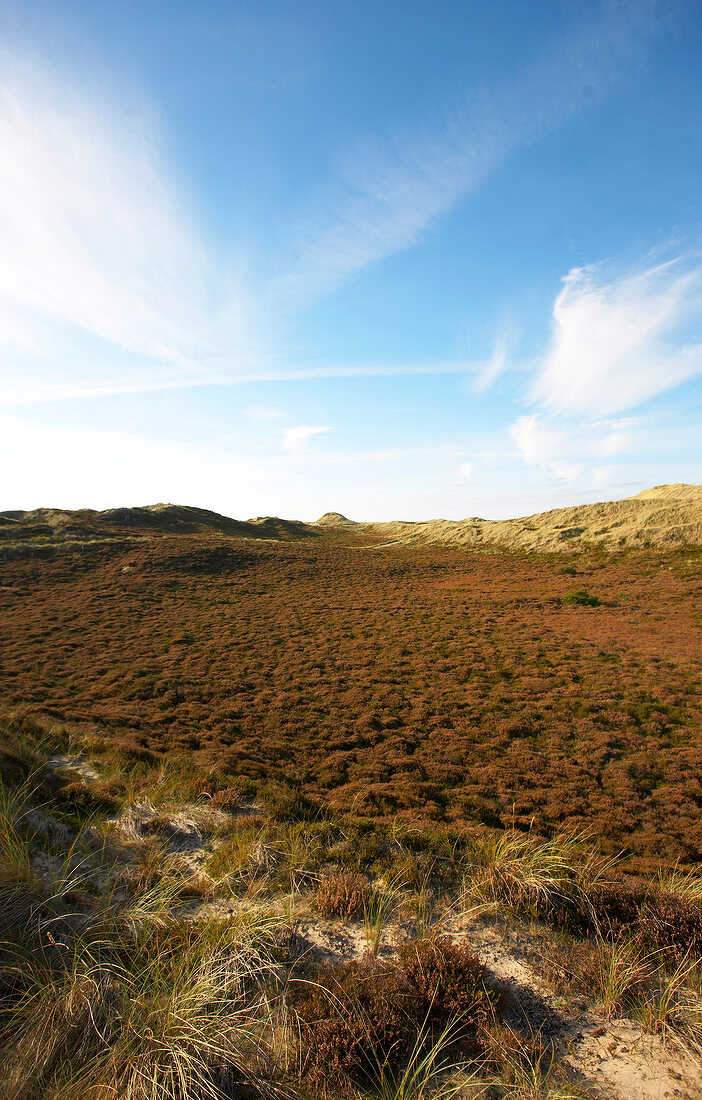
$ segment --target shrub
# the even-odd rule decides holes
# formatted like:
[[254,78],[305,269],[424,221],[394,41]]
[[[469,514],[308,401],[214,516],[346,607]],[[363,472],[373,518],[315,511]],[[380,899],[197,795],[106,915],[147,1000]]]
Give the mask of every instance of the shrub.
[[276,824],[288,822],[312,822],[322,820],[325,815],[325,809],[322,804],[305,793],[301,790],[282,787],[270,791],[266,797],[266,810],[269,820]]
[[564,565],[558,569],[558,574],[573,576],[577,575],[577,569],[572,565]]
[[623,882],[615,882],[596,887],[589,895],[592,923],[601,933],[616,936],[629,930],[637,924],[648,896],[648,891],[642,885]]
[[568,594],[561,598],[564,604],[572,604],[582,606],[597,606],[600,602],[599,598],[583,589]]
[[446,937],[433,937],[423,940],[412,940],[405,943],[398,949],[398,965],[408,981],[417,999],[417,1009],[433,1022],[443,1026],[458,1016],[475,1027],[487,1024],[493,1007],[500,1003],[500,995],[489,987],[488,971],[467,946],[456,944]]
[[698,957],[702,956],[702,907],[683,897],[668,893],[663,893],[648,900],[641,913],[640,920],[641,932],[645,942],[656,948],[667,952],[677,959],[683,959],[688,953]]
[[239,788],[235,786],[225,786],[214,792],[208,803],[214,808],[227,812],[234,812],[238,810],[241,804],[242,798],[241,792]]
[[315,984],[306,984],[295,1005],[300,1021],[301,1058],[303,1074],[315,1083],[338,1084],[345,1079],[367,1079],[374,1075],[378,1059],[382,1062],[398,1062],[411,1045],[415,1030],[412,1026],[411,995],[401,974],[395,967],[367,958],[320,969]]
[[372,891],[368,881],[362,874],[346,873],[325,875],[320,881],[315,894],[314,905],[318,912],[324,917],[353,917],[363,912]]
[[624,933],[635,935],[648,950],[660,950],[679,960],[689,953],[702,956],[702,906],[687,897],[667,891],[654,892],[641,885],[622,883],[614,883],[594,889],[590,897],[595,927],[604,935],[614,938]]
[[111,784],[98,782],[88,785],[81,780],[72,780],[57,789],[54,800],[57,808],[74,814],[81,817],[113,812],[118,809],[119,801],[112,792]]
[[408,942],[401,949],[394,965],[369,956],[333,967],[325,966],[318,971],[316,982],[303,985],[295,1003],[299,1018],[303,1073],[313,1082],[338,1085],[346,1078],[358,1082],[377,1076],[378,1071],[403,1065],[415,1055],[418,1038],[428,1039],[433,1028],[450,1027],[453,1042],[474,1054],[481,1047],[480,1034],[492,1019],[500,998],[487,985],[487,972],[467,948],[457,946],[445,938]]

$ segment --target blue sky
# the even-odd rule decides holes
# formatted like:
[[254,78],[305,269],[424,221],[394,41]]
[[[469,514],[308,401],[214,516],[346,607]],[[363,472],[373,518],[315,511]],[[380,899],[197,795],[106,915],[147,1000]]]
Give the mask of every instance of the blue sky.
[[168,501],[206,506],[237,517],[272,514],[311,519],[332,508],[358,519],[504,517],[572,503],[628,496],[653,483],[702,481],[702,13],[695,2],[438,2],[99,3],[0,3],[0,508],[99,507]]

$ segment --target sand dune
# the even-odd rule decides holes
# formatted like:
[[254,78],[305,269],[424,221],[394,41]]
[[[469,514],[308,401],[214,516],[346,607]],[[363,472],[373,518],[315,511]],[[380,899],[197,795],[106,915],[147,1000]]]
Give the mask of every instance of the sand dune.
[[[561,508],[512,520],[492,521],[475,517],[457,521],[437,520],[422,522],[393,522],[358,525],[365,531],[376,533],[379,539],[411,545],[444,545],[474,547],[493,545],[518,550],[549,551],[570,551],[586,545],[601,544],[611,549],[618,548],[658,546],[667,548],[702,544],[702,486],[678,484],[653,487],[624,500]],[[328,513],[318,522],[326,527],[334,524],[334,513]],[[340,516],[345,527],[351,522]]]
[[159,504],[146,507],[72,511],[40,508],[30,512],[12,511],[0,513],[3,542],[130,536],[153,537],[160,534],[215,534],[257,539],[294,540],[328,536],[354,541],[388,544],[462,546],[468,548],[493,546],[522,551],[571,551],[597,543],[609,549],[657,547],[670,548],[702,544],[702,486],[681,484],[653,487],[624,500],[561,508],[516,519],[492,521],[476,517],[455,521],[439,519],[423,522],[398,521],[378,523],[356,522],[335,511],[326,513],[312,524],[266,516],[242,522],[201,508]]

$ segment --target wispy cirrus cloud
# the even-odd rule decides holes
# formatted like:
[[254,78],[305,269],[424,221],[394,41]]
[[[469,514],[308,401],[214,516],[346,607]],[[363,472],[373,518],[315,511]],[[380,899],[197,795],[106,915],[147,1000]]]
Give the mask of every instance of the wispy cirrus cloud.
[[273,287],[254,295],[221,264],[198,230],[197,220],[165,156],[150,104],[56,70],[45,61],[3,48],[0,54],[0,325],[0,397],[10,404],[135,392],[174,387],[296,378],[477,372],[483,389],[504,366],[504,349],[497,347],[489,363],[298,365],[273,355],[256,321],[272,304],[299,307],[382,257],[412,244],[436,217],[483,180],[511,150],[535,138],[608,92],[655,24],[652,6],[605,6],[605,15],[561,42],[511,85],[480,94],[434,128],[369,139],[351,148],[298,243],[298,262]]
[[369,265],[415,244],[422,233],[462,196],[477,188],[513,151],[532,142],[586,108],[596,105],[612,88],[624,81],[658,24],[655,2],[639,4],[607,3],[599,14],[550,46],[548,53],[511,81],[472,96],[461,108],[429,127],[358,141],[340,157],[334,176],[299,230],[298,256],[288,272],[273,282],[269,296],[290,306],[302,306],[331,291]]
[[[91,367],[87,360],[84,375],[73,372],[44,376],[37,387],[36,376],[17,369],[0,373],[0,397],[3,405],[9,406],[83,398],[114,396],[118,394],[183,388],[245,384],[255,382],[302,381],[350,378],[456,375],[478,379],[490,365],[490,361],[451,360],[431,362],[382,362],[318,363],[312,366],[290,362],[284,366],[273,367],[263,357],[259,362],[246,363],[250,350],[239,357],[244,363],[235,373],[224,365],[213,370],[200,363],[196,372],[186,369],[180,371],[153,361],[114,367],[108,370],[96,360]],[[523,365],[510,363],[510,370],[524,370]]]
[[326,433],[333,429],[329,426],[298,425],[284,429],[283,438],[283,447],[287,450],[293,450],[299,447],[316,435]]
[[688,253],[663,262],[640,265],[622,273],[613,273],[611,265],[601,264],[570,270],[553,307],[553,328],[550,348],[539,365],[530,393],[531,399],[558,414],[610,415],[635,407],[702,372],[702,343],[699,339],[699,325],[702,320],[702,255]]
[[[162,155],[157,127],[146,104],[118,102],[101,88],[78,82],[45,63],[4,49],[0,57],[0,345],[4,350],[4,374],[9,392],[21,393],[23,378],[37,395],[105,388],[109,392],[180,382],[215,372],[224,351],[244,359],[247,325],[245,296],[239,287],[225,292],[216,303],[212,297],[213,265],[194,224],[194,219]],[[219,285],[229,283],[227,272],[217,271]]]

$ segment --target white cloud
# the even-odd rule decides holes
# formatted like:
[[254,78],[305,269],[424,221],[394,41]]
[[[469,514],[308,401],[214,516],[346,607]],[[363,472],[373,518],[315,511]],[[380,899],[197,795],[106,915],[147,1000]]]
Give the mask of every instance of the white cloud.
[[275,280],[269,292],[274,300],[301,306],[334,289],[368,265],[416,243],[420,235],[461,196],[477,188],[513,150],[530,143],[601,99],[612,87],[626,78],[631,65],[657,24],[653,5],[606,4],[600,14],[551,45],[550,50],[527,70],[486,93],[476,94],[453,114],[409,133],[387,133],[383,138],[360,140],[340,158],[332,183],[317,196],[316,205],[300,229],[297,257],[286,274]]
[[309,439],[315,435],[333,430],[328,426],[322,426],[301,425],[284,429],[283,442],[284,449],[291,450],[296,448],[303,444]]
[[557,455],[564,443],[564,434],[555,432],[545,424],[539,414],[519,417],[510,429],[510,435],[515,442],[525,464],[530,465],[536,464],[543,465],[550,463]]
[[501,332],[495,341],[491,358],[482,366],[477,375],[474,388],[477,394],[482,394],[488,390],[505,369],[507,362],[508,353],[515,342],[515,334],[511,332]]
[[[121,391],[211,376],[225,354],[238,363],[247,362],[247,296],[235,286],[225,292],[223,306],[213,304],[210,289],[212,264],[159,151],[159,140],[147,106],[135,103],[120,107],[97,87],[82,86],[44,64],[1,50],[0,55],[0,335],[0,345],[5,347],[3,388],[11,395],[60,396],[62,392]],[[218,284],[232,285],[226,273],[219,271]]]
[[553,308],[554,326],[551,346],[540,366],[529,396],[554,412],[572,415],[584,414],[607,415],[634,408],[662,392],[702,373],[702,343],[690,337],[691,326],[702,322],[702,259],[696,255],[685,255],[664,263],[638,268],[619,275],[609,275],[607,264],[574,269],[567,275]]
[[471,462],[461,463],[459,470],[459,476],[462,480],[467,481],[471,480],[474,474],[475,464]]
[[702,342],[698,339],[702,317],[702,256],[690,252],[662,262],[652,262],[622,271],[604,263],[571,270],[553,306],[552,344],[538,367],[528,397],[541,406],[541,411],[518,418],[509,431],[523,462],[561,479],[572,480],[585,472],[594,485],[610,484],[617,469],[608,460],[650,448],[654,440],[642,436],[638,417],[614,414],[633,410],[660,393],[702,373]]
[[519,417],[510,428],[510,435],[525,466],[539,466],[543,471],[560,480],[572,481],[595,463],[624,452],[635,443],[631,431],[635,424],[635,420],[572,421],[555,418],[545,419],[542,413]]

